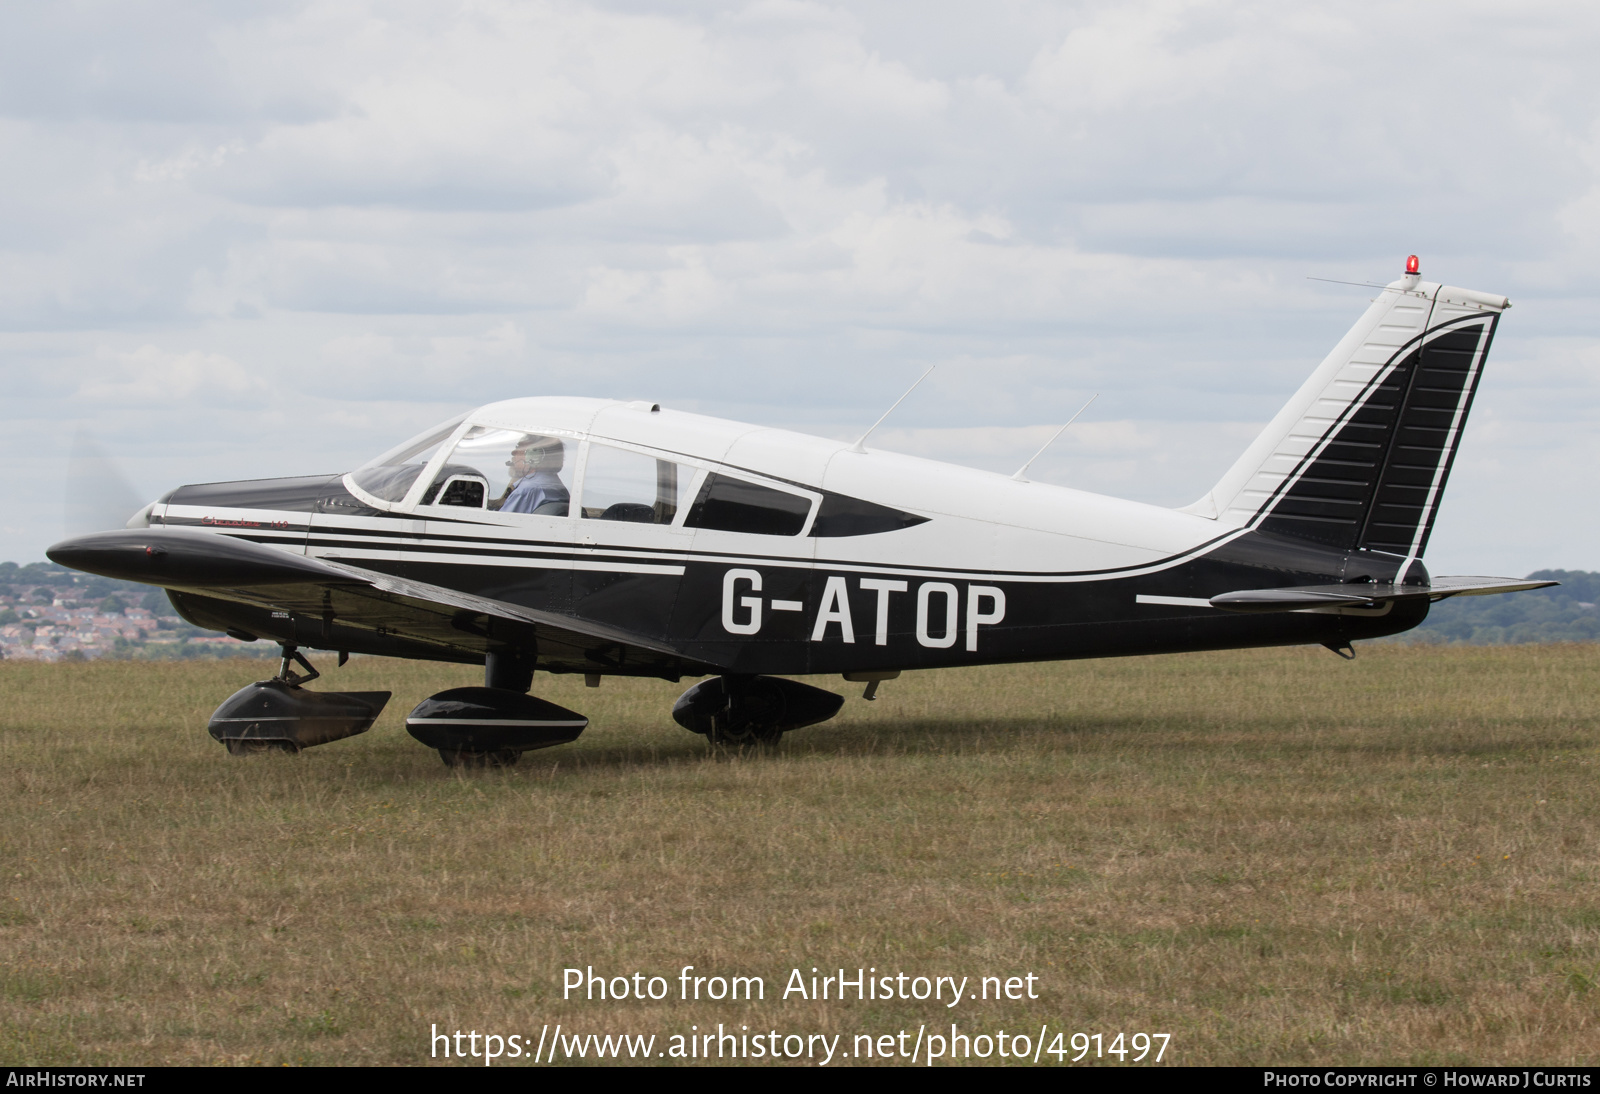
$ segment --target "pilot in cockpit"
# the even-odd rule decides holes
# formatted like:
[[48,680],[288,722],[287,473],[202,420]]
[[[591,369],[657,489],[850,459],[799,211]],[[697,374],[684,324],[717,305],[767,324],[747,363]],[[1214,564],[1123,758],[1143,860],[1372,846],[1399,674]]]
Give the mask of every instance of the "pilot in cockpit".
[[567,515],[570,493],[558,474],[564,463],[564,444],[559,438],[530,434],[518,441],[507,464],[510,482],[506,494],[496,508],[507,513],[534,513],[542,511],[545,515]]

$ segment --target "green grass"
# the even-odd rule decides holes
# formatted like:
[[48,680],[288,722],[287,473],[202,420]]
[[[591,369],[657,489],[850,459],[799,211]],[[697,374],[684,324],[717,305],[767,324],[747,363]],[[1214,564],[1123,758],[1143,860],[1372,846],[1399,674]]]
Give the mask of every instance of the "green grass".
[[[0,849],[0,1063],[415,1063],[427,1060],[429,1026],[528,1035],[561,1021],[568,1032],[685,1034],[691,1024],[851,1035],[960,1023],[965,1031],[1170,1032],[1169,1063],[1595,1063],[1592,1031],[1600,1012],[1600,810],[1595,803],[1600,647],[1577,646],[1367,648],[1349,665],[1320,650],[1277,650],[914,674],[884,685],[877,703],[853,695],[836,721],[791,735],[772,753],[717,757],[669,720],[674,684],[538,678],[537,692],[594,719],[577,744],[526,755],[514,770],[454,773],[403,732],[403,714],[427,693],[475,680],[469,669],[358,659],[314,686],[398,693],[370,733],[291,756],[230,757],[203,732],[211,708],[262,671],[253,663],[0,665],[0,744],[8,809]],[[1038,974],[1040,999],[961,1004],[777,1000],[791,967],[979,977]],[[608,974],[700,972],[765,976],[766,1002],[606,1003],[561,999],[561,969],[589,965]]]

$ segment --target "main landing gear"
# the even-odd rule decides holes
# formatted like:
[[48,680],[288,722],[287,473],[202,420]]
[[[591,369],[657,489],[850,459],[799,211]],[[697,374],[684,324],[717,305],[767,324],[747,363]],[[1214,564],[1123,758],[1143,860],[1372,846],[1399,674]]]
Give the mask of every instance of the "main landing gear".
[[[587,728],[587,717],[528,694],[533,674],[533,657],[519,650],[499,650],[487,655],[484,686],[448,689],[421,701],[405,719],[410,736],[435,750],[449,767],[499,767],[516,763],[524,751],[572,742]],[[391,698],[391,692],[312,692],[304,686],[321,676],[294,644],[284,643],[278,675],[242,688],[215,710],[207,730],[235,756],[270,751],[296,751],[359,734],[370,728]],[[705,736],[714,747],[735,748],[775,744],[785,732],[832,719],[844,704],[841,696],[794,680],[749,674],[728,674],[701,682],[684,693],[673,707],[673,718],[688,730]]]
[[439,751],[442,762],[451,767],[477,767],[504,766],[516,763],[523,751],[567,743],[577,738],[587,725],[587,717],[546,701],[506,689],[487,687],[462,687],[441,692],[419,703],[407,717],[407,730],[416,740]]
[[491,652],[486,659],[485,686],[450,689],[427,698],[407,716],[407,730],[415,739],[438,751],[442,761],[449,767],[495,767],[515,764],[523,751],[567,743],[577,738],[589,723],[585,716],[526,694],[532,682],[533,658],[516,649]]
[[[269,751],[291,752],[363,733],[373,724],[391,696],[391,692],[311,692],[301,686],[321,676],[294,644],[284,643],[279,673],[271,679],[256,682],[231,695],[213,714],[208,725],[209,734],[236,756]],[[305,670],[304,675],[293,670],[296,664]]]
[[767,745],[777,742],[784,732],[823,722],[835,716],[844,703],[842,696],[797,681],[767,676],[731,674],[704,681],[687,690],[675,703],[672,714],[677,723],[694,733],[703,734],[714,746],[735,747]]

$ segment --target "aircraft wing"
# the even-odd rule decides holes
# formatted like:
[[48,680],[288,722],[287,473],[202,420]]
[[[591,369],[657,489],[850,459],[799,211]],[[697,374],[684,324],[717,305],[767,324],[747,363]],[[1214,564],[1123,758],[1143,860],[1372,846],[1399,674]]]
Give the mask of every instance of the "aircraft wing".
[[537,645],[540,662],[570,671],[625,672],[642,675],[691,674],[708,670],[703,662],[651,637],[603,624],[394,576],[350,564],[295,555],[228,535],[171,529],[99,532],[57,543],[46,553],[56,563],[103,576],[157,585],[186,596],[258,609],[260,637],[294,635],[294,642],[318,648],[338,649],[337,632],[348,628],[384,635],[415,656],[440,655],[449,660],[472,660],[497,644]]
[[1245,590],[1224,593],[1210,598],[1211,606],[1223,610],[1246,613],[1281,612],[1333,607],[1372,608],[1392,600],[1424,598],[1434,601],[1462,595],[1474,596],[1527,590],[1558,585],[1556,581],[1465,576],[1432,578],[1429,584],[1358,583]]

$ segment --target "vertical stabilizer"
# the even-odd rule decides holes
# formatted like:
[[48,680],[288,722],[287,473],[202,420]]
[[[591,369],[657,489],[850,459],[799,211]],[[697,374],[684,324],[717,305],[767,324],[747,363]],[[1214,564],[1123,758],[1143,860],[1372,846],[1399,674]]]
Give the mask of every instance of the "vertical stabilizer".
[[1216,519],[1224,524],[1308,540],[1341,550],[1369,549],[1418,558],[1424,550],[1499,317],[1509,305],[1507,298],[1420,281],[1413,257],[1407,276],[1389,285],[1215,488],[1184,511]]

